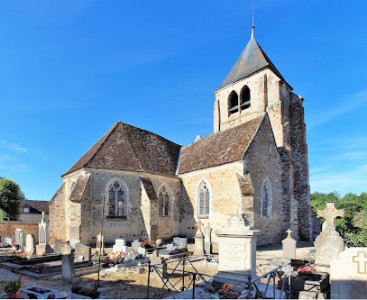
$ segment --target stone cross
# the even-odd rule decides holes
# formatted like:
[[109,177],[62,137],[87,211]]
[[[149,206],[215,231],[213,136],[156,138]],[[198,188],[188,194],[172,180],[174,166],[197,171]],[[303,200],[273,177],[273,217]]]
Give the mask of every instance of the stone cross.
[[291,233],[292,233],[291,229],[289,229],[287,230],[288,236],[287,237],[291,238]]
[[323,225],[323,229],[325,225],[326,226],[333,228],[335,228],[334,219],[337,217],[343,217],[344,215],[344,210],[339,210],[335,208],[335,203],[333,202],[329,202],[328,204],[327,202],[327,207],[322,211],[318,211],[317,217],[324,217],[326,220]]

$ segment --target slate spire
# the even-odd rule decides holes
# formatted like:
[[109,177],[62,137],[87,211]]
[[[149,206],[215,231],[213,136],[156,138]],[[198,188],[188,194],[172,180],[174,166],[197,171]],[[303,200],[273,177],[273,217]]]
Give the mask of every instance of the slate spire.
[[223,88],[226,86],[246,77],[264,68],[269,67],[282,81],[286,82],[284,78],[276,68],[268,57],[257,42],[254,37],[254,27],[252,27],[252,31],[251,38],[247,45],[226,77],[218,89],[218,90]]

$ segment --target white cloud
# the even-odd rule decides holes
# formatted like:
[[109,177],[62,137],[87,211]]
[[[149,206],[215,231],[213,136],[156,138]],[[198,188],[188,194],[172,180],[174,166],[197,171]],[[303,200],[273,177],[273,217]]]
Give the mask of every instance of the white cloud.
[[309,129],[319,126],[332,120],[340,116],[356,109],[367,102],[367,89],[366,89],[352,95],[343,100],[342,104],[337,107],[333,109],[329,109],[326,111],[324,111],[312,118],[309,124]]
[[5,148],[15,152],[24,153],[22,152],[27,152],[27,149],[19,145],[14,143],[10,143],[6,141],[2,140],[0,142],[0,146],[3,148]]

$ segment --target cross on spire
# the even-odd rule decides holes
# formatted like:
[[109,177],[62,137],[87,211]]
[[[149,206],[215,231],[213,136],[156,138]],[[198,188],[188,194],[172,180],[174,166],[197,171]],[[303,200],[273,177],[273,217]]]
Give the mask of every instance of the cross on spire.
[[255,20],[254,22],[255,14],[255,0],[253,0],[252,16],[252,21],[251,34],[251,38],[254,38],[254,32],[255,26],[254,24]]

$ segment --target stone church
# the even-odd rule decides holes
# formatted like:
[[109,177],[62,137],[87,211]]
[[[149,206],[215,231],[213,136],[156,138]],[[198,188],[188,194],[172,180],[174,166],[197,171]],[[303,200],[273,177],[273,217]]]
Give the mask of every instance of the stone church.
[[101,205],[103,197],[107,206],[103,212],[105,241],[113,243],[116,238],[151,240],[159,238],[169,240],[175,236],[195,237],[197,223],[210,228],[214,252],[217,247],[216,230],[223,226],[233,214],[242,215],[247,224],[261,231],[258,240],[259,245],[278,242],[285,237],[287,229],[291,229],[294,237],[307,240],[312,237],[311,211],[309,196],[309,182],[308,159],[304,118],[303,99],[292,92],[292,88],[273,64],[253,36],[222,83],[215,92],[214,111],[214,133],[204,137],[197,137],[193,144],[181,146],[154,133],[119,121],[67,171],[62,175],[63,183],[50,202],[50,241],[79,239],[88,245],[100,233]]

